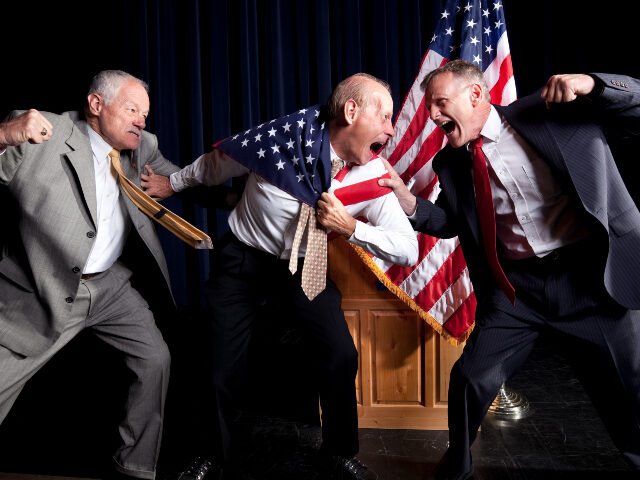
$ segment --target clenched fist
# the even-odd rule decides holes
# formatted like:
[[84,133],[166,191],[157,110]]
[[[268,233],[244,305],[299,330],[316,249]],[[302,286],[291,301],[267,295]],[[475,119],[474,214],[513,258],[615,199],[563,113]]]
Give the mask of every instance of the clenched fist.
[[348,213],[343,205],[340,201],[334,194],[325,192],[321,196],[318,202],[316,210],[316,217],[318,222],[327,229],[338,233],[348,239],[354,233],[356,226],[356,220]]
[[51,124],[41,113],[34,109],[31,109],[6,122],[0,124],[0,149],[4,149],[8,146],[16,146],[26,142],[37,144],[41,143],[50,139],[53,132],[53,128]]

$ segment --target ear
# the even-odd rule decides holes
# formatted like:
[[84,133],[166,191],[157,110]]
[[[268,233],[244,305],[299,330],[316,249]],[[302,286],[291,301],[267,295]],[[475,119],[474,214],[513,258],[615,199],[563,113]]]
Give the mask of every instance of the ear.
[[354,100],[348,100],[344,106],[344,114],[346,122],[350,125],[354,122],[357,117],[359,108],[357,104]]
[[104,104],[101,96],[95,93],[91,93],[87,98],[87,102],[89,111],[92,115],[98,116],[100,113]]
[[471,86],[470,91],[470,98],[471,102],[474,107],[478,105],[478,104],[482,102],[484,97],[482,88],[480,84],[476,83]]

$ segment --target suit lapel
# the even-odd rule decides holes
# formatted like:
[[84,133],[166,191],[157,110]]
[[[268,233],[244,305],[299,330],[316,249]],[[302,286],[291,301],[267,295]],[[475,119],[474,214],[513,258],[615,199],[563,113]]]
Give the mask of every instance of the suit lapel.
[[[586,135],[583,129],[580,139],[576,137],[577,130],[574,118],[571,122],[563,121],[563,105],[556,106],[556,111],[548,112],[542,101],[534,96],[525,98],[519,106],[520,101],[512,105],[520,108],[504,107],[496,107],[505,117],[509,123],[547,162],[559,179],[563,179],[565,183],[575,189],[587,211],[593,214],[596,209],[592,191],[588,188],[581,188],[585,183],[582,179],[587,175],[591,178],[605,178],[604,172],[594,171],[602,166],[593,150],[585,147],[586,143],[591,142],[598,136],[598,132],[590,130]],[[526,115],[518,114],[526,108]],[[583,128],[590,128],[585,124]]]
[[[566,171],[566,167],[561,152],[554,135],[548,124],[548,115],[544,103],[539,99],[531,96],[535,98],[527,97],[507,107],[493,105],[505,117],[507,121],[538,153],[541,157],[549,162],[551,167],[558,171]],[[526,110],[526,115],[519,115],[522,110]]]
[[139,185],[139,173],[137,163],[137,155],[135,151],[121,151],[121,162],[123,171],[127,177],[135,183]]
[[94,228],[97,228],[97,206],[96,193],[95,174],[92,150],[88,139],[86,122],[77,120],[74,124],[71,134],[65,143],[73,150],[65,154],[68,160],[75,171],[80,184],[81,190],[92,220]]
[[[140,186],[139,179],[139,172],[137,164],[137,151],[120,151],[122,168],[125,176],[135,183],[136,185]],[[131,201],[120,185],[120,193],[134,225],[140,230],[143,226],[143,221],[147,216]]]

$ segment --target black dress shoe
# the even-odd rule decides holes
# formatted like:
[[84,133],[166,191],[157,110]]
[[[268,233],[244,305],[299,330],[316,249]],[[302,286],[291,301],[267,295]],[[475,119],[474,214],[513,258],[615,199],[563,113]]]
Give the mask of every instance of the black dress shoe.
[[220,471],[219,465],[211,459],[203,457],[196,457],[188,466],[185,470],[178,474],[175,480],[215,480],[218,478]]
[[333,456],[330,459],[333,478],[341,480],[375,480],[379,477],[375,472],[370,469],[355,457],[343,457]]

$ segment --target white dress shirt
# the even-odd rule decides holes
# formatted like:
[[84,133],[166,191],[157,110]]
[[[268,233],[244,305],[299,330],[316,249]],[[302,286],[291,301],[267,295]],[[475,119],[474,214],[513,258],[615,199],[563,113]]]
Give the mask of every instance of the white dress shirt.
[[112,148],[105,140],[88,126],[88,130],[93,156],[96,189],[97,211],[97,228],[95,240],[83,270],[84,274],[106,271],[118,258],[122,252],[129,226],[128,215],[126,208],[120,198],[119,188],[115,179],[111,172],[109,153]]
[[[240,164],[219,150],[215,149],[199,158],[191,164],[170,176],[171,187],[177,192],[198,184],[217,185],[232,177],[248,174],[247,186],[238,204],[231,213],[229,219],[230,228],[236,237],[246,244],[284,259],[289,259],[300,210],[300,201]],[[369,224],[358,220],[354,232],[348,241],[361,247],[380,258],[401,265],[413,265],[418,259],[418,249],[416,235],[393,194],[389,194],[378,198],[345,207],[348,213],[355,218],[361,216],[367,218]],[[302,240],[299,251],[299,256],[303,256],[306,249],[306,234]]]
[[570,197],[558,182],[547,164],[498,113],[492,105],[489,117],[482,130],[483,144],[482,150],[487,158],[493,201],[495,210],[497,238],[503,249],[501,254],[510,259],[520,259],[530,257],[535,255],[541,257],[560,247],[567,245],[587,236],[590,232],[585,226],[581,211],[571,204]]

